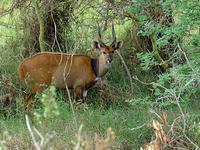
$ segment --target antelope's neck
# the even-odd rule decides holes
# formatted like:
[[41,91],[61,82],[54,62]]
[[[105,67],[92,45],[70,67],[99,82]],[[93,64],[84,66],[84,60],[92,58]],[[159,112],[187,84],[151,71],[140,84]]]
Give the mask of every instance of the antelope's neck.
[[106,65],[103,55],[98,56],[100,57],[94,58],[92,60],[92,65],[96,75],[96,77],[100,77],[104,76],[107,72],[108,71],[108,67]]

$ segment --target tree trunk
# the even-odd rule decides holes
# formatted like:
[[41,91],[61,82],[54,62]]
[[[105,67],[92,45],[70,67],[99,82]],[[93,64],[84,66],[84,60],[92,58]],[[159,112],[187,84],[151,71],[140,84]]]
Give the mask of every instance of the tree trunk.
[[39,25],[39,30],[40,28],[39,33],[39,39],[38,39],[39,41],[40,51],[43,52],[45,51],[45,36],[44,38],[45,32],[45,27],[44,20],[41,10],[38,5],[38,1],[36,0],[34,3],[34,5],[38,21]]

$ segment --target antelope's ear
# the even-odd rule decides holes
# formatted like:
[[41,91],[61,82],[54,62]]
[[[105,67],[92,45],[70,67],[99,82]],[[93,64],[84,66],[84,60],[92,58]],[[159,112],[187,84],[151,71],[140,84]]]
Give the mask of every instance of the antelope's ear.
[[120,41],[118,42],[114,45],[113,46],[114,50],[120,49],[123,45],[123,43],[124,42]]
[[92,45],[92,48],[99,50],[100,50],[100,45],[97,41],[93,41],[91,47]]

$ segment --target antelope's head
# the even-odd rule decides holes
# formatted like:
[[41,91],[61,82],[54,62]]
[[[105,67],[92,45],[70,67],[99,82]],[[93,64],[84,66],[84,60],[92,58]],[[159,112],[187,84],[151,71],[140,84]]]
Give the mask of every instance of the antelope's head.
[[106,45],[102,40],[102,38],[100,28],[98,28],[98,43],[97,41],[93,41],[93,45],[92,43],[93,48],[98,50],[102,53],[100,57],[101,57],[101,60],[102,58],[107,68],[109,68],[111,66],[112,60],[113,55],[115,50],[120,49],[122,47],[123,43],[124,42],[120,41],[117,42],[116,36],[114,28],[114,24],[112,22],[112,43],[110,45]]

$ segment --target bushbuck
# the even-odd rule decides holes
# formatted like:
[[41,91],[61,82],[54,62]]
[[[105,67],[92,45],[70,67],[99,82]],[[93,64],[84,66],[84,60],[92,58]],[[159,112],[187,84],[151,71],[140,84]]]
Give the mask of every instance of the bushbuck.
[[87,94],[87,90],[95,84],[100,78],[106,74],[111,65],[114,51],[122,47],[122,41],[117,41],[113,22],[112,24],[112,42],[110,45],[106,45],[102,40],[100,28],[98,28],[98,41],[93,41],[92,45],[94,49],[98,49],[101,53],[98,57],[94,58],[86,55],[70,55],[62,53],[43,52],[35,54],[31,57],[24,60],[19,66],[19,77],[21,81],[25,81],[30,86],[31,90],[29,94],[26,99],[26,104],[27,106],[32,103],[32,99],[36,92],[40,92],[46,88],[50,85],[54,85],[56,87],[60,89],[65,89],[66,87],[73,90],[75,94],[76,99],[83,102]]

